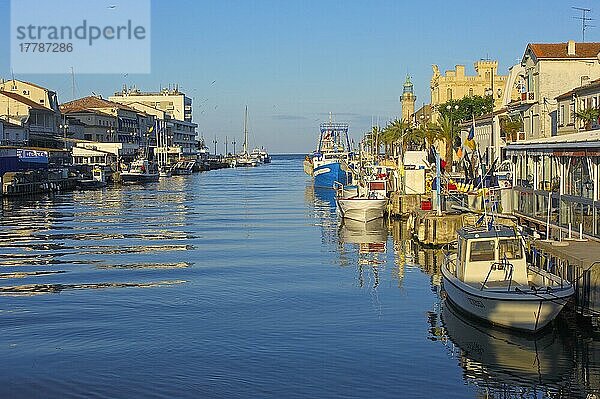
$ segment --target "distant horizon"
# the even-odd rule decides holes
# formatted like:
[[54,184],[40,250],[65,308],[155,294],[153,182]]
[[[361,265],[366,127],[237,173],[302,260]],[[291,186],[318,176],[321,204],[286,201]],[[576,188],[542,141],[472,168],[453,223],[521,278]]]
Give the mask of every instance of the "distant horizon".
[[[357,140],[378,120],[381,126],[401,115],[400,97],[406,76],[411,76],[417,98],[415,109],[430,102],[431,64],[437,64],[442,72],[453,69],[457,65],[466,65],[466,73],[472,75],[474,61],[487,58],[499,61],[498,73],[506,75],[509,67],[519,62],[528,43],[581,41],[581,23],[571,5],[557,0],[548,1],[534,0],[519,5],[519,15],[526,15],[526,22],[515,16],[513,6],[503,3],[487,3],[485,16],[479,6],[461,2],[452,5],[440,0],[423,3],[405,3],[381,0],[367,3],[356,1],[291,2],[281,3],[271,0],[241,2],[232,8],[226,3],[208,2],[151,1],[151,74],[81,74],[74,64],[75,87],[69,70],[62,74],[14,74],[15,78],[29,81],[56,91],[61,103],[79,98],[96,93],[106,99],[126,85],[149,91],[175,84],[193,101],[193,121],[198,124],[198,136],[210,141],[216,137],[221,142],[242,136],[244,106],[248,104],[250,140],[255,146],[263,146],[274,153],[291,154],[308,153],[314,149],[318,138],[319,124],[327,120],[329,112],[336,114],[339,120],[350,123],[350,135]],[[13,78],[9,60],[9,2],[0,2],[0,10],[5,22],[0,28],[0,78]],[[600,7],[590,0],[580,0],[574,5],[591,9],[590,18],[597,18]],[[586,30],[586,42],[599,41],[600,35],[598,27]],[[122,0],[110,2],[118,10]]]

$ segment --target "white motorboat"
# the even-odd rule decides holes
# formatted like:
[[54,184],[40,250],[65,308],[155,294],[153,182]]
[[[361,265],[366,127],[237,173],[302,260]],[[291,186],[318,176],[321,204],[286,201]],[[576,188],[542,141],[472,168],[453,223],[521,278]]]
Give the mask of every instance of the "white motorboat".
[[442,266],[443,285],[449,300],[465,311],[493,324],[509,328],[535,332],[545,327],[557,316],[574,292],[572,284],[556,275],[527,264],[521,240],[513,227],[498,225],[487,229],[466,227],[458,230],[458,253],[446,257]]
[[159,180],[159,174],[158,165],[154,162],[150,161],[145,158],[141,159],[138,159],[132,162],[129,167],[127,171],[121,172],[120,176],[124,183],[137,183],[154,182]]
[[387,197],[383,196],[379,193],[374,191],[361,192],[360,188],[358,193],[349,196],[343,194],[349,192],[343,188],[338,191],[336,198],[337,208],[341,216],[345,218],[366,222],[383,217],[388,203]]

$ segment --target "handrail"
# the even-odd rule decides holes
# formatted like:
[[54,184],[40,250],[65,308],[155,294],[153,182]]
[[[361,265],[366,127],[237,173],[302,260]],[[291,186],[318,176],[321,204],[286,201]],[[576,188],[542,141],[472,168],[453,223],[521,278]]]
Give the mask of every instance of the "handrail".
[[512,284],[513,266],[510,262],[504,260],[503,261],[497,262],[492,263],[489,270],[487,275],[480,288],[482,291],[485,287],[493,270],[503,270],[501,269],[497,269],[497,266],[501,266],[504,268],[509,268],[508,277],[508,280],[506,275],[506,270],[505,273],[505,280],[509,281],[508,290],[509,292]]
[[[537,267],[531,266],[533,267],[528,267],[528,270],[556,283],[559,283],[561,288],[564,288],[564,283],[565,279],[561,276],[560,275],[556,275],[550,272]],[[552,277],[555,276],[559,277],[559,279]]]

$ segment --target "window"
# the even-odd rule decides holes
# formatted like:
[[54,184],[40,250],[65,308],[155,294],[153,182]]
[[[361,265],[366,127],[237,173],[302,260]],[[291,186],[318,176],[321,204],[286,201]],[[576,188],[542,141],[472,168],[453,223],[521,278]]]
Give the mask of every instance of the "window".
[[469,88],[469,95],[471,98],[474,94],[473,93],[473,88]]
[[470,254],[470,262],[483,261],[495,261],[495,249],[494,240],[487,240],[485,241],[476,241],[471,243]]
[[569,124],[574,124],[575,105],[575,103],[573,102],[571,102],[569,106]]
[[453,89],[449,88],[447,90],[447,100],[452,100],[452,90]]
[[563,126],[565,122],[564,119],[565,110],[565,106],[563,105],[561,105],[559,109],[559,117],[558,115],[559,123],[562,127]]
[[500,240],[499,247],[499,252],[501,259],[505,259],[509,260],[516,259],[522,259],[523,256],[522,251],[521,244],[519,239],[506,239]]

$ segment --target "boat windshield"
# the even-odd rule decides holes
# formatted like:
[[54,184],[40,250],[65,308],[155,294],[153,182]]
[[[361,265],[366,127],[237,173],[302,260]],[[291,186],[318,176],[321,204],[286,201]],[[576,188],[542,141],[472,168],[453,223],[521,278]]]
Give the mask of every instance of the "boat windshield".
[[499,252],[501,259],[520,259],[523,257],[521,245],[520,240],[517,238],[513,239],[503,239],[499,241]]
[[472,241],[470,248],[470,262],[489,261],[495,261],[495,249],[494,240],[486,240],[484,241]]

